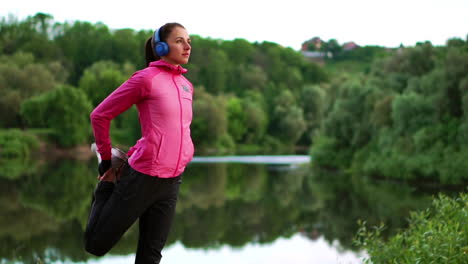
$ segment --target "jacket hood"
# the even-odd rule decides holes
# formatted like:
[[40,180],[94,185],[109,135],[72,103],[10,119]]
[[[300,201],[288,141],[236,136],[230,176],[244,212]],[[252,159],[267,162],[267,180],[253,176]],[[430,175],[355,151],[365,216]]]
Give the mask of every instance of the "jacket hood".
[[188,70],[184,68],[179,65],[177,66],[167,62],[161,59],[161,60],[151,62],[149,65],[151,67],[158,67],[165,68],[173,73],[179,74],[183,74],[187,72]]

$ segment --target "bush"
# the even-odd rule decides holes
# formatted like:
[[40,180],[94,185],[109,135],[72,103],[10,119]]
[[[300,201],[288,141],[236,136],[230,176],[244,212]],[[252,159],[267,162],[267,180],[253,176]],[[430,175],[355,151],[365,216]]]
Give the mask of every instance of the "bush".
[[30,127],[39,128],[49,128],[54,130],[53,140],[62,147],[71,147],[86,142],[91,132],[89,121],[89,117],[92,107],[84,92],[71,86],[65,85],[56,87],[56,89],[24,101],[22,105],[21,113],[24,119]]
[[352,161],[352,150],[349,148],[340,150],[336,138],[329,137],[325,136],[319,136],[315,138],[314,143],[311,148],[310,153],[313,163],[312,161],[313,166],[331,169],[346,169],[349,165],[351,159]]
[[381,237],[384,226],[382,225],[371,230],[368,229],[365,222],[360,222],[360,227],[355,242],[359,246],[367,250],[370,257],[364,263],[452,263],[450,264],[466,263],[468,250],[468,232],[466,223],[468,223],[468,195],[463,193],[457,198],[450,198],[442,194],[437,198],[433,200],[433,206],[425,211],[411,213],[409,221],[410,223],[409,228],[392,237],[388,241],[384,241]]

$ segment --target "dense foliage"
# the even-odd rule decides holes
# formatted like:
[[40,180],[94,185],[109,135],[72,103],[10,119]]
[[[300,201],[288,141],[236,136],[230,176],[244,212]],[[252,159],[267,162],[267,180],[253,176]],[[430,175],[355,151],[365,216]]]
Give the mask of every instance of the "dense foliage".
[[[446,46],[436,47],[427,42],[409,48],[389,49],[371,46],[345,50],[333,39],[323,44],[320,50],[333,53],[333,58],[326,61],[325,68],[306,60],[301,53],[269,42],[250,43],[242,39],[227,41],[205,38],[193,35],[193,48],[188,77],[195,84],[193,135],[198,155],[236,153],[293,153],[296,147],[313,145],[312,152],[315,166],[343,169],[355,174],[409,180],[414,179],[456,184],[466,181],[468,168],[464,160],[468,159],[466,114],[468,110],[468,43],[461,39],[449,39]],[[135,71],[144,67],[143,44],[152,31],[125,29],[111,30],[105,25],[79,21],[60,23],[54,22],[50,15],[39,13],[20,22],[13,17],[3,18],[0,24],[0,110],[5,113],[0,122],[1,128],[34,128],[49,129],[51,139],[60,146],[67,147],[89,143],[92,137],[87,120],[91,110]],[[135,108],[131,109],[112,122],[111,134],[114,144],[130,146],[141,136]]]
[[380,177],[414,181],[434,181],[446,184],[460,184],[468,181],[468,169],[466,161],[468,157],[468,119],[468,42],[458,39],[447,41],[447,46],[435,47],[428,42],[420,43],[414,47],[400,49],[394,54],[375,61],[369,74],[342,75],[324,86],[327,104],[325,108],[322,125],[314,140],[312,151],[315,165],[319,167],[338,168],[348,171],[354,175]]
[[468,247],[468,228],[466,224],[468,221],[468,195],[462,193],[458,198],[450,198],[444,195],[439,195],[439,197],[433,201],[433,206],[426,210],[418,212],[413,212],[409,220],[410,224],[409,228],[401,232],[394,236],[388,241],[384,241],[380,235],[385,226],[381,226],[375,229],[369,229],[365,223],[361,223],[356,242],[359,246],[363,246],[368,252],[371,257],[364,263],[372,263],[376,264],[385,263],[448,263],[459,264],[466,263]]
[[[89,125],[84,124],[89,118],[90,111],[123,82],[135,71],[144,67],[144,44],[152,31],[125,29],[112,30],[100,23],[94,24],[80,21],[60,23],[54,22],[50,15],[40,13],[19,22],[13,17],[3,18],[0,24],[0,84],[0,109],[10,114],[0,122],[1,128],[51,128],[51,139],[60,146],[67,147],[89,143],[91,136]],[[203,38],[192,35],[192,55],[187,76],[195,86],[193,137],[199,154],[207,153],[282,152],[293,152],[296,145],[310,143],[312,130],[317,128],[314,111],[320,110],[312,107],[307,114],[303,111],[304,99],[311,96],[310,86],[328,80],[325,71],[317,65],[304,59],[300,53],[273,43],[250,43],[242,39],[227,41]],[[133,109],[116,119],[111,130],[114,144],[130,146],[140,137],[137,112]]]

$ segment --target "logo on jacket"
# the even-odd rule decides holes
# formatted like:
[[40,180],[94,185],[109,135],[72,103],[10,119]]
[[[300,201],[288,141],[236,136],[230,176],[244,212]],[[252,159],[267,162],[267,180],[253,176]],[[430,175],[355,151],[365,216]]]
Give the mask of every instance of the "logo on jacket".
[[190,90],[187,86],[183,85],[182,86],[183,90],[186,92],[190,92]]

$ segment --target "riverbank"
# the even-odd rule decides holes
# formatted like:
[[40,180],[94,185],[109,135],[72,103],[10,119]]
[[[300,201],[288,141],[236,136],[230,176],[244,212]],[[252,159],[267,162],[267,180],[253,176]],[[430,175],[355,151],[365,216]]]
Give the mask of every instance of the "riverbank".
[[90,150],[90,145],[81,145],[70,148],[61,148],[52,144],[43,141],[39,141],[39,148],[37,151],[38,156],[42,159],[52,160],[59,159],[74,159],[82,161],[88,160],[94,157],[95,153]]

